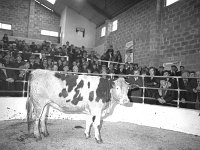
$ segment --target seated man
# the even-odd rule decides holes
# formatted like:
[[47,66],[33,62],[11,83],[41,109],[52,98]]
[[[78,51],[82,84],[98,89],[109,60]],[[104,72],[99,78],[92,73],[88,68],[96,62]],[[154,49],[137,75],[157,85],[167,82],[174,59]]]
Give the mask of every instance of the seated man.
[[197,93],[196,95],[197,92],[196,89],[198,85],[197,84],[197,79],[195,78],[196,76],[195,71],[191,71],[189,76],[190,78],[189,77],[188,82],[189,86],[188,84],[189,88],[188,91],[189,93],[190,101],[195,102],[197,97]]
[[196,105],[189,102],[195,102],[196,100],[196,92],[195,94],[194,90],[197,85],[197,80],[195,79],[191,79],[193,78],[188,79],[190,75],[189,72],[185,71],[186,72],[182,73],[182,77],[179,81],[179,88],[185,91],[181,91],[180,94],[180,101],[181,99],[180,107],[189,108],[194,108],[195,106]]
[[142,77],[138,77],[139,74],[140,76],[140,71],[138,70],[134,70],[134,75],[136,76],[132,76],[128,77],[127,82],[130,83],[131,87],[130,91],[128,93],[128,97],[129,95],[130,102],[142,103],[142,93],[143,89],[141,88],[143,85]]
[[197,95],[196,101],[195,108],[196,109],[200,110],[200,71],[197,71],[196,74],[197,79],[195,80],[197,80],[197,84],[195,89],[193,90]]
[[187,91],[187,96],[185,100],[190,102],[186,104],[186,107],[189,108],[195,109],[195,103],[197,99],[197,93],[198,85],[196,77],[195,79],[196,75],[194,71],[191,71],[189,74],[188,84],[185,86]]
[[150,75],[144,78],[144,84],[146,88],[145,90],[145,94],[146,100],[145,98],[145,103],[152,104],[156,104],[157,102],[157,100],[156,100],[158,96],[158,90],[156,89],[152,89],[155,88],[159,88],[159,82],[160,82],[159,78],[155,77],[155,69],[154,67],[150,67],[149,69],[149,73]]
[[158,97],[158,102],[162,104],[171,102],[174,98],[174,91],[172,90],[168,90],[170,89],[174,89],[173,81],[174,80],[170,78],[166,78],[170,76],[170,72],[168,71],[164,71],[163,75],[165,78],[160,80],[160,89],[158,89],[159,96]]

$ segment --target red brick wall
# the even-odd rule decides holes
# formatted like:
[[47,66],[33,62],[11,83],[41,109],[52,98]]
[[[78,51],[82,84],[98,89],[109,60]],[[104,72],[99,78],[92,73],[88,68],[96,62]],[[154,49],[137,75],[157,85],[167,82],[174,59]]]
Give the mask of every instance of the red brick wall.
[[[139,63],[139,65],[156,66],[160,65],[165,62],[176,61],[181,61],[186,68],[196,70],[200,70],[200,16],[200,0],[182,0],[167,7],[162,8],[160,13],[157,8],[157,0],[144,0],[137,4],[125,12],[119,15],[112,20],[118,19],[118,30],[111,33],[108,39],[108,43],[113,44],[115,50],[120,50],[124,58],[124,48],[126,43],[132,40],[135,42],[135,53],[134,57],[136,63]],[[96,45],[97,46],[105,42],[105,38],[100,38],[100,33],[101,27],[97,28]],[[161,17],[159,19],[159,13]]]
[[[0,3],[0,22],[11,24],[12,24],[13,36],[24,37],[34,38],[44,40],[50,40],[53,42],[57,42],[59,38],[45,36],[41,36],[40,31],[42,29],[50,30],[59,32],[60,16],[59,16],[45,8],[40,5],[36,3],[34,5],[30,5],[31,1],[31,0],[1,0]],[[30,6],[35,8],[33,8],[32,15],[30,9]],[[32,0],[33,3],[35,1],[33,0]]]

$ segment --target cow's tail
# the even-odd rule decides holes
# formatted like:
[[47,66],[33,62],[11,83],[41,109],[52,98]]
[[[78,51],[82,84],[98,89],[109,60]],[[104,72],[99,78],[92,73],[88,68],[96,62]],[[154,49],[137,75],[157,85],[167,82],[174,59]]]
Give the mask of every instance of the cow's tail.
[[31,98],[28,98],[27,102],[26,103],[27,114],[27,118],[28,132],[30,133],[31,127],[32,121],[33,123],[32,118],[32,114],[33,110],[31,101],[29,99]]
[[31,127],[33,120],[32,120],[33,106],[31,99],[30,92],[30,88],[31,78],[31,74],[30,74],[28,82],[27,97],[26,107],[27,113],[27,119],[28,131],[30,134]]

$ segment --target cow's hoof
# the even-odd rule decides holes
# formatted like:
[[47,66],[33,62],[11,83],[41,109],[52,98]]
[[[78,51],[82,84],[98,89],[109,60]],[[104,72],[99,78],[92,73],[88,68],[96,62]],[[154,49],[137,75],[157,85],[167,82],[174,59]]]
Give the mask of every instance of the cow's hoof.
[[86,139],[89,139],[91,136],[88,134],[84,133]]
[[47,132],[42,132],[42,133],[44,137],[48,137],[49,135],[49,133]]
[[43,139],[41,138],[43,137],[39,136],[37,137],[36,138],[36,142],[41,141]]
[[98,144],[102,144],[103,142],[103,140],[101,139],[97,140],[95,137],[95,139]]

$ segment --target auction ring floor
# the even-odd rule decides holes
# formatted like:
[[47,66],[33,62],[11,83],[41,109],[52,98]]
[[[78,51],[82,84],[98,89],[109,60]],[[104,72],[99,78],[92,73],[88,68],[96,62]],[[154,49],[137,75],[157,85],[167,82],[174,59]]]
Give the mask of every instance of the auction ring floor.
[[91,133],[91,139],[85,139],[84,134],[85,125],[85,121],[63,120],[48,120],[48,129],[50,136],[41,140],[43,141],[36,142],[33,137],[28,136],[27,131],[27,125],[25,120],[12,120],[8,121],[0,121],[0,150],[200,150],[200,137],[192,135],[161,129],[143,126],[138,125],[129,123],[124,123],[120,122],[116,123],[108,122],[104,122],[101,133],[103,141],[103,144],[97,144],[94,138],[94,132],[93,127]]

